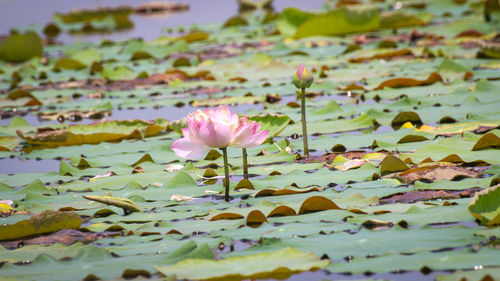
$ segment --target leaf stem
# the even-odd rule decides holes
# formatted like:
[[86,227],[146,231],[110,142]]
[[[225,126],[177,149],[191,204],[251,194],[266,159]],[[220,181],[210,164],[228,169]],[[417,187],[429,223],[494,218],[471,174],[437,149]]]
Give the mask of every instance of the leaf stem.
[[225,180],[223,181],[225,189],[225,201],[229,202],[229,182],[230,184],[229,177],[228,161],[227,152],[227,147],[222,148],[221,149],[223,152],[224,168],[225,176]]
[[306,123],[306,116],[305,97],[305,88],[301,88],[301,113],[302,131],[303,139],[304,151],[304,155],[305,157],[309,157],[308,144],[308,139]]
[[243,175],[244,179],[248,179],[248,173],[247,156],[247,152],[246,148],[242,148],[243,164]]

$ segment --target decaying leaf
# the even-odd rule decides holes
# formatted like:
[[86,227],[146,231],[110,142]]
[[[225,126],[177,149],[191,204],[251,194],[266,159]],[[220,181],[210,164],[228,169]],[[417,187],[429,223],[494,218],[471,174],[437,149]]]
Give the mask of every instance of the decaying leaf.
[[133,121],[119,121],[99,122],[92,125],[79,125],[71,126],[66,129],[49,129],[39,132],[35,135],[27,135],[22,131],[18,129],[17,133],[23,140],[31,144],[51,147],[79,145],[86,144],[95,144],[108,141],[118,141],[124,139],[140,139],[154,135],[165,129],[166,127],[139,120]]
[[79,228],[82,222],[81,218],[76,214],[72,212],[45,210],[36,214],[32,215],[30,219],[20,221],[10,225],[0,225],[0,241],[12,240],[35,235],[54,232],[64,229],[75,229]]
[[439,164],[435,165],[425,165],[418,167],[412,168],[398,174],[394,176],[400,180],[407,183],[412,183],[417,180],[421,180],[434,181],[445,179],[446,180],[451,180],[464,177],[477,177],[480,173],[470,168],[460,167],[456,165],[444,165]]
[[423,80],[418,80],[411,78],[396,78],[387,80],[378,85],[374,90],[378,90],[383,89],[387,87],[393,88],[410,87],[428,85],[433,84],[437,82],[443,82],[444,84],[444,81],[440,74],[436,72],[434,72],[429,75],[427,79]]

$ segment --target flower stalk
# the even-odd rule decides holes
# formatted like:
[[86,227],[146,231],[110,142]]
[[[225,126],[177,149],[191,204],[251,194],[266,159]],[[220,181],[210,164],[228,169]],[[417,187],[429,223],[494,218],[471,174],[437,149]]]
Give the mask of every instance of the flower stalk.
[[248,173],[247,156],[247,152],[246,148],[242,148],[243,167],[243,178],[248,180]]
[[312,75],[305,66],[301,63],[292,77],[292,81],[296,88],[301,89],[301,114],[302,130],[304,150],[304,156],[309,157],[307,128],[306,119],[305,93],[305,89],[310,87],[314,80]]
[[305,88],[301,88],[301,113],[302,131],[303,139],[304,155],[305,157],[309,157],[308,143],[308,138],[306,120],[306,116],[305,97]]
[[228,202],[229,202],[229,185],[230,185],[228,161],[227,152],[227,147],[223,147],[225,148],[219,148],[221,149],[223,153],[224,169],[225,177],[223,183],[224,183],[225,191],[225,201]]

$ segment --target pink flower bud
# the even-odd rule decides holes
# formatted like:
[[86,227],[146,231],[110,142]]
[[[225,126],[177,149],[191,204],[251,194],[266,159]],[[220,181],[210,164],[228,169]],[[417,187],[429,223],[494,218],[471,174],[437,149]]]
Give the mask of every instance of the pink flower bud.
[[292,81],[296,87],[300,89],[304,88],[308,88],[312,85],[313,81],[313,77],[312,75],[306,67],[301,63],[292,77]]

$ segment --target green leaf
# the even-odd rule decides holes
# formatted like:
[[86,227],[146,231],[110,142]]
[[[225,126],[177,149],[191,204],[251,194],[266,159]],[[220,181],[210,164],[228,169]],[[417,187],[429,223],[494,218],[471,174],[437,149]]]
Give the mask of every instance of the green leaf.
[[248,120],[262,123],[260,129],[269,131],[268,138],[274,137],[280,134],[292,121],[287,115],[266,114],[264,115],[260,115],[248,116]]
[[16,239],[39,234],[54,232],[63,229],[75,229],[79,228],[82,222],[79,216],[72,212],[46,210],[32,216],[29,220],[23,220],[11,225],[0,225],[0,241]]
[[344,8],[340,8],[331,12],[313,17],[301,24],[294,35],[294,38],[301,38],[313,36],[328,36],[341,35],[359,32],[364,32],[377,30],[380,27],[379,12],[373,9],[365,10],[352,10]]
[[291,7],[283,10],[279,15],[276,21],[277,27],[281,34],[285,36],[289,37],[293,36],[296,32],[298,27],[308,20],[314,17],[315,14],[299,10],[298,8]]
[[469,210],[474,217],[481,221],[482,224],[489,226],[494,226],[500,224],[500,185],[496,185],[476,193],[472,199],[469,205]]
[[94,201],[102,203],[119,207],[123,209],[126,214],[134,212],[142,212],[141,208],[138,207],[133,201],[129,199],[109,196],[87,195],[83,195],[83,198]]
[[10,136],[0,136],[0,151],[10,151],[18,145],[20,141],[18,137]]
[[390,156],[385,157],[381,163],[380,168],[381,175],[384,176],[384,175],[396,172],[405,171],[409,169],[409,167],[399,158],[394,156],[388,155]]
[[257,279],[278,278],[282,279],[294,273],[305,271],[314,270],[325,267],[330,262],[327,260],[321,260],[314,254],[300,251],[292,248],[286,248],[281,250],[238,257],[233,257],[217,261],[202,259],[185,259],[171,266],[156,266],[155,269],[167,276],[175,275],[177,278],[195,280],[208,280]]
[[42,42],[39,36],[35,32],[29,31],[23,34],[13,34],[8,37],[0,42],[0,59],[9,62],[20,62],[28,60],[34,57],[39,57],[42,55],[43,47]]
[[23,131],[19,130],[16,132],[21,138],[27,142],[35,145],[50,146],[54,147],[59,146],[68,146],[86,144],[95,144],[107,141],[115,141],[123,139],[140,139],[157,134],[164,129],[164,126],[157,125],[139,120],[133,121],[112,121],[99,123],[91,125],[79,125],[71,126],[66,129],[52,130],[35,135],[25,135]]
[[54,68],[56,70],[76,70],[81,69],[86,67],[86,65],[75,59],[69,58],[61,58],[55,63]]

